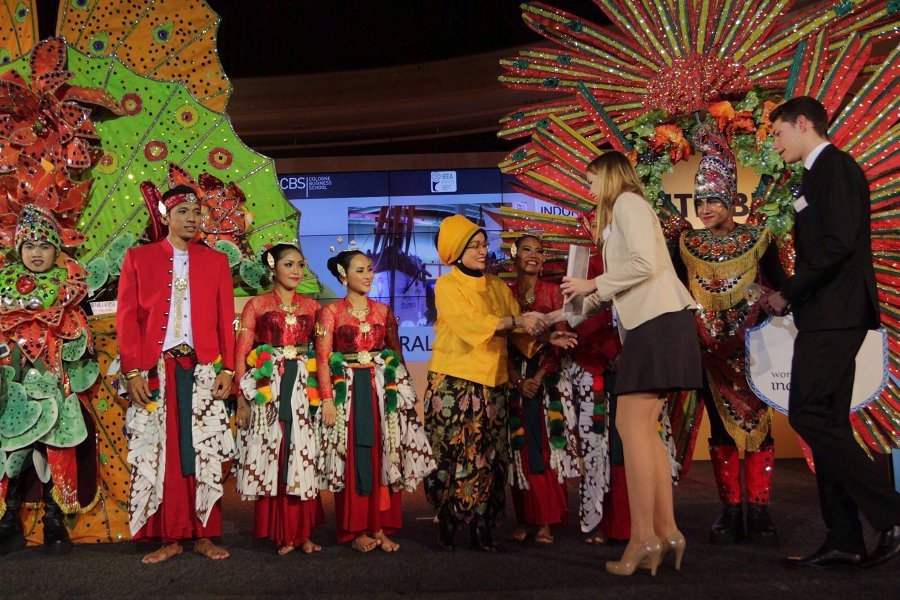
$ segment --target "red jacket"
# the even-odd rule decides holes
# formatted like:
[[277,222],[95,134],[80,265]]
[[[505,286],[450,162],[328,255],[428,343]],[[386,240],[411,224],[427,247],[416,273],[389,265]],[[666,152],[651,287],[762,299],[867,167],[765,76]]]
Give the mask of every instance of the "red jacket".
[[[157,242],[131,248],[126,252],[120,274],[116,320],[122,373],[136,368],[146,370],[157,364],[165,337],[171,298],[173,249],[165,238]],[[234,340],[233,321],[235,315],[231,272],[224,254],[194,242],[188,244],[192,336],[198,361],[206,363],[213,362],[221,354],[224,368],[234,369]]]

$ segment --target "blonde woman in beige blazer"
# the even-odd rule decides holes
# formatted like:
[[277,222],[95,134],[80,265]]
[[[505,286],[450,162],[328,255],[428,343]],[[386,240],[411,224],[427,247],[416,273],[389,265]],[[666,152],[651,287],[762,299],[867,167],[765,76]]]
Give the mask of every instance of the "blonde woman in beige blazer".
[[696,303],[676,276],[657,216],[645,198],[638,176],[625,154],[608,151],[587,166],[586,175],[597,204],[594,236],[602,246],[604,273],[594,279],[564,278],[561,288],[567,298],[585,295],[588,307],[611,301],[618,316],[623,345],[620,353],[615,392],[618,398],[616,424],[623,442],[632,536],[620,560],[606,562],[606,570],[613,574],[631,575],[639,565],[649,568],[654,576],[665,552],[675,553],[675,569],[679,569],[686,541],[675,524],[669,458],[657,430],[658,417],[663,407],[665,394],[670,391],[701,388],[702,380],[699,345],[692,310]]

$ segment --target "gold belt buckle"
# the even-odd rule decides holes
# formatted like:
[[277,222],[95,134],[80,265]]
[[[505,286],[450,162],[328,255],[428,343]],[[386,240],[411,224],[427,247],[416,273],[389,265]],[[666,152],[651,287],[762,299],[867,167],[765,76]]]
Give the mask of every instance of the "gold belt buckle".
[[357,359],[359,363],[363,365],[367,365],[371,363],[373,359],[373,355],[368,351],[361,351],[357,353]]
[[190,355],[194,353],[194,351],[192,347],[185,343],[180,344],[171,348],[167,351],[171,356],[176,357],[181,357]]
[[292,360],[296,359],[298,355],[298,350],[297,346],[291,345],[287,345],[282,347],[284,357],[285,359]]

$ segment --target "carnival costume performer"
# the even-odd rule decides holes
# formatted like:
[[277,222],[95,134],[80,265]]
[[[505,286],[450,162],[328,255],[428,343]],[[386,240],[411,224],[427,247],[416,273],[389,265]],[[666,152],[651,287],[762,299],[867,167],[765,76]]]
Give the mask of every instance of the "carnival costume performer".
[[386,552],[398,551],[400,545],[387,536],[401,528],[401,491],[413,491],[420,481],[434,469],[434,459],[416,410],[416,397],[403,360],[396,319],[389,305],[366,298],[373,279],[372,261],[359,250],[346,250],[328,260],[328,269],[347,289],[345,297],[323,307],[315,331],[315,348],[323,427],[320,458],[320,469],[328,489],[334,492],[338,542],[352,541],[353,549],[367,553],[377,547]]
[[[522,314],[510,289],[496,276],[485,273],[487,250],[486,233],[463,215],[452,215],[441,222],[436,242],[438,255],[443,263],[453,267],[434,284],[437,318],[425,400],[425,422],[437,462],[437,470],[426,479],[424,491],[439,516],[439,540],[446,549],[454,548],[457,529],[462,522],[470,524],[472,547],[487,551],[496,550],[490,531],[503,513],[509,452],[507,426],[506,385],[508,378],[506,333],[518,327],[537,335],[545,330],[545,319],[537,312]],[[533,355],[535,340],[525,333],[514,333],[510,338],[527,357]],[[554,343],[566,347],[573,345],[573,335],[556,331]]]
[[[509,344],[508,410],[512,468],[510,474],[512,497],[518,525],[509,541],[521,542],[526,539],[529,527],[539,527],[534,537],[535,542],[548,544],[554,542],[549,525],[567,522],[568,513],[565,478],[581,476],[581,461],[578,450],[576,409],[570,383],[561,377],[560,366],[561,357],[556,347],[546,346],[529,358],[518,351],[514,344]],[[563,298],[558,285],[540,279],[544,258],[544,248],[538,237],[526,234],[514,241],[514,262],[517,278],[510,287],[522,311],[536,311],[545,315],[562,309]],[[564,331],[564,322],[555,327]]]
[[679,255],[685,269],[684,279],[700,307],[696,314],[697,329],[701,344],[704,373],[703,399],[709,416],[711,433],[709,448],[723,511],[712,527],[709,540],[716,545],[743,541],[745,534],[740,477],[739,449],[744,451],[744,482],[747,504],[746,536],[752,541],[777,546],[777,532],[768,512],[774,457],[771,410],[750,388],[746,381],[744,363],[745,330],[759,322],[760,305],[745,297],[745,287],[755,282],[777,284],[784,279],[776,247],[767,228],[761,225],[739,224],[734,221],[734,205],[738,201],[735,159],[727,141],[713,124],[703,124],[695,133],[694,144],[703,152],[695,179],[694,200],[697,214],[706,228],[694,230],[680,217],[682,232],[679,239]]
[[201,209],[194,189],[181,184],[161,195],[151,182],[143,182],[140,189],[151,215],[148,231],[150,243],[127,250],[121,270],[116,320],[120,343],[121,366],[131,404],[126,417],[129,446],[128,460],[132,467],[132,485],[129,500],[130,527],[133,539],[161,539],[162,547],[144,557],[145,564],[164,561],[182,551],[181,540],[196,539],[193,550],[211,559],[223,559],[230,554],[209,539],[221,533],[220,501],[223,491],[223,462],[231,457],[234,448],[223,400],[229,395],[234,374],[234,306],[231,273],[225,255],[193,240],[200,229]]
[[624,154],[611,150],[594,159],[585,170],[592,194],[597,200],[596,230],[605,238],[602,251],[606,271],[594,280],[565,277],[561,288],[567,297],[590,294],[585,301],[589,307],[611,299],[618,315],[623,339],[615,391],[618,397],[616,424],[623,441],[631,519],[632,536],[620,560],[606,562],[606,571],[619,575],[631,575],[642,562],[655,574],[665,549],[675,551],[675,563],[678,570],[685,545],[684,537],[678,530],[674,517],[670,457],[656,429],[666,393],[673,390],[698,389],[702,384],[699,346],[690,309],[696,304],[677,277],[657,217],[649,203],[641,196],[643,189],[636,171]]
[[[4,399],[0,411],[0,515],[0,554],[25,547],[19,508],[30,487],[42,488],[44,549],[57,554],[69,552],[72,546],[63,516],[75,514],[92,506],[97,492],[97,462],[90,417],[85,418],[77,392],[85,390],[94,378],[77,385],[72,370],[84,353],[92,351],[93,346],[85,315],[78,305],[86,293],[85,272],[78,263],[61,253],[60,227],[52,214],[35,206],[26,206],[19,215],[15,230],[14,243],[21,259],[0,270],[0,327],[3,354],[0,378],[0,393]],[[76,446],[90,445],[88,452],[76,452]]]
[[243,498],[255,499],[254,537],[272,539],[283,556],[299,546],[306,554],[322,549],[309,539],[311,529],[325,521],[319,493],[318,459],[319,455],[319,424],[315,361],[312,340],[319,309],[318,302],[295,291],[303,276],[306,262],[298,247],[290,244],[279,244],[265,251],[263,258],[271,273],[275,284],[270,292],[254,297],[244,306],[237,335],[235,378],[241,392],[238,396],[236,423],[240,429],[237,440],[237,489]]

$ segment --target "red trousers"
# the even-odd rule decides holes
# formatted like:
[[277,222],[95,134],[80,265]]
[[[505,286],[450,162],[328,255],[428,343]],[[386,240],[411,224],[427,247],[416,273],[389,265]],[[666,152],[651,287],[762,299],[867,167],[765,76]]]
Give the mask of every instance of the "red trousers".
[[402,526],[400,492],[393,492],[382,484],[381,467],[381,427],[377,395],[375,391],[373,381],[372,397],[376,445],[371,448],[372,480],[372,494],[360,495],[356,491],[353,449],[353,425],[352,404],[347,433],[347,458],[344,476],[345,480],[345,487],[343,491],[334,493],[335,511],[338,542],[348,542],[361,535],[371,535],[382,529],[386,534],[396,531]]
[[[287,545],[299,546],[309,538],[313,528],[324,523],[324,511],[319,497],[309,500],[302,500],[296,496],[286,494],[286,486],[282,478],[282,473],[278,474],[278,492],[276,496],[265,496],[256,500],[255,507],[254,537],[272,539],[278,547]],[[279,465],[283,464],[284,446],[290,442],[284,439],[282,428],[282,441],[279,453]]]
[[186,539],[221,536],[221,501],[216,502],[204,527],[196,513],[195,506],[196,484],[194,475],[184,476],[181,471],[179,433],[181,426],[190,427],[190,423],[182,424],[179,420],[176,400],[175,379],[175,359],[166,357],[165,361],[166,435],[163,498],[156,513],[150,516],[144,526],[132,538],[136,540],[147,539],[160,539],[165,543]]

